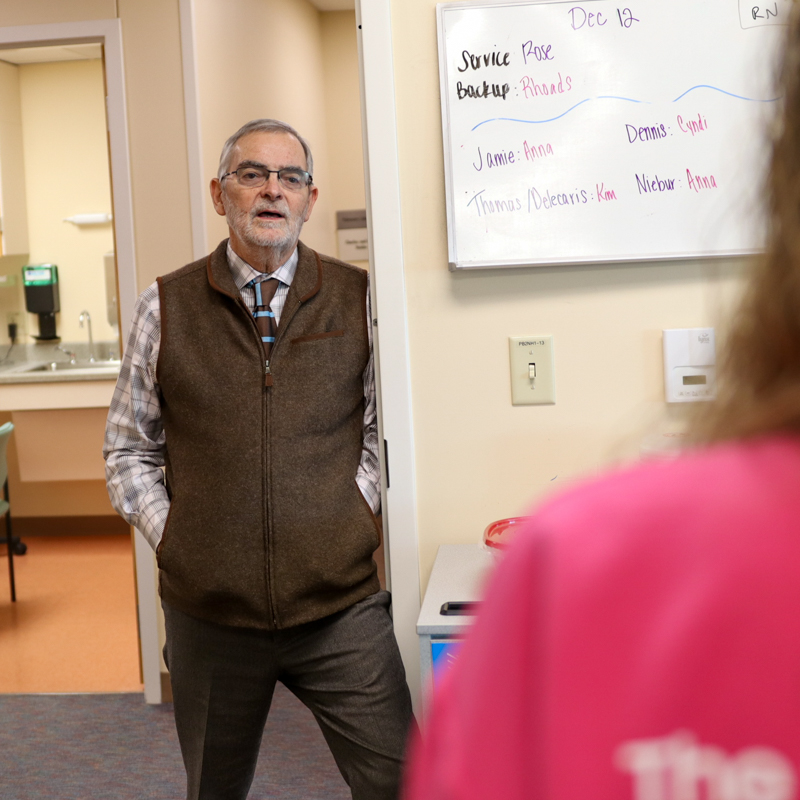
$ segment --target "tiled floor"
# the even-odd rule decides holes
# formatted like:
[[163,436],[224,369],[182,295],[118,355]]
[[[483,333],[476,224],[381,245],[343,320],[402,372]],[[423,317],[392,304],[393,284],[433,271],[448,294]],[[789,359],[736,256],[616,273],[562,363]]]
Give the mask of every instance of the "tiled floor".
[[123,535],[28,537],[28,554],[14,559],[16,578],[17,603],[11,604],[5,546],[0,546],[0,693],[79,692],[112,692],[141,691],[137,638],[133,557],[130,537]]

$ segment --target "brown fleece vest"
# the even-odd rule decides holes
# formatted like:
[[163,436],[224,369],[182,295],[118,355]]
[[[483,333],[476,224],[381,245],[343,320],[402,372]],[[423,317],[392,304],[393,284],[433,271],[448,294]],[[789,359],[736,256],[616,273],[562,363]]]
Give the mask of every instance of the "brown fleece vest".
[[235,285],[226,259],[226,240],[209,257],[160,278],[161,340],[157,371],[167,455],[166,467],[171,506],[158,558],[162,599],[185,613],[220,624],[266,629],[285,628],[318,619],[348,607],[379,589],[372,553],[380,542],[374,518],[354,481],[362,450],[363,374],[369,355],[365,306],[366,272],[314,252],[300,243],[298,269],[286,299],[266,376],[263,351],[256,326]]

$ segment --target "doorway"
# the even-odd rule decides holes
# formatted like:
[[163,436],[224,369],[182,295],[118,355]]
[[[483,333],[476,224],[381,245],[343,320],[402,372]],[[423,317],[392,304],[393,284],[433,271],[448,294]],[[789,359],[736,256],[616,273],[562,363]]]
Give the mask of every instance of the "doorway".
[[[87,335],[79,330],[79,320],[90,308],[95,337],[117,353],[125,327],[119,319],[129,320],[136,295],[127,132],[119,20],[0,28],[0,69],[17,74],[20,90],[26,93],[20,114],[28,117],[28,136],[21,129],[19,158],[9,157],[8,148],[0,148],[4,182],[15,173],[23,191],[3,191],[3,273],[16,275],[23,264],[59,261],[62,303],[59,335],[63,345]],[[78,561],[86,562],[92,549],[99,560],[89,570],[107,579],[114,571],[106,560],[113,553],[122,570],[128,621],[133,618],[133,663],[137,680],[140,675],[135,632],[136,605],[130,535],[123,524],[122,534],[83,536],[71,553],[66,538],[52,542],[34,537],[42,556],[37,568],[48,564],[56,578],[78,574]],[[2,405],[4,410],[57,415],[62,408],[85,419],[102,419],[108,402],[81,401],[65,382],[31,400]],[[18,335],[37,335],[37,319],[25,312],[21,279],[6,282],[13,290],[1,298],[3,330],[9,313],[18,324]],[[45,601],[65,589],[43,590],[38,577],[36,598],[27,605],[40,620],[53,620]],[[56,186],[55,175],[60,171],[67,173],[66,186]],[[91,604],[101,616],[105,610],[100,594]],[[82,611],[77,613],[90,636],[92,626]],[[84,152],[62,150],[69,139]],[[89,117],[95,119],[96,127],[80,129]],[[101,477],[72,485],[101,484]],[[72,585],[73,593],[86,594],[84,587]],[[60,485],[50,472],[48,486]],[[12,515],[19,512],[12,496]],[[29,564],[19,566],[19,577]],[[102,475],[102,458],[96,470]],[[109,167],[113,177],[113,188],[109,181]],[[17,201],[27,193],[27,203]]]

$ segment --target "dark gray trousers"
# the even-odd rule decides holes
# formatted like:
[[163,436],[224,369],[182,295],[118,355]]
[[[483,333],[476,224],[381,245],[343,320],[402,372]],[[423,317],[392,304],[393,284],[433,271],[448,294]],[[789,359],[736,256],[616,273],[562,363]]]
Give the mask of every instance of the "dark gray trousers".
[[252,782],[262,736],[276,681],[280,681],[313,712],[354,800],[395,800],[398,796],[405,745],[413,720],[410,697],[389,614],[390,594],[382,590],[348,609],[318,621],[280,631],[262,631],[222,626],[198,620],[163,603],[166,626],[165,659],[170,671],[177,731],[187,775],[187,800],[245,800]]

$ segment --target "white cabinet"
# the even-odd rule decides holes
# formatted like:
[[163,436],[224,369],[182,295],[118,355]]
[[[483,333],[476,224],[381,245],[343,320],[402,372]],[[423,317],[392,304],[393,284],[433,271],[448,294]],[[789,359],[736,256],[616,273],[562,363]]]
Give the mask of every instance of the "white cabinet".
[[474,615],[446,615],[442,613],[443,604],[457,602],[479,602],[487,577],[496,564],[496,557],[479,544],[461,544],[457,545],[440,545],[421,608],[417,624],[420,648],[421,680],[423,698],[423,713],[427,715],[434,685],[455,659],[462,640],[474,620]]

